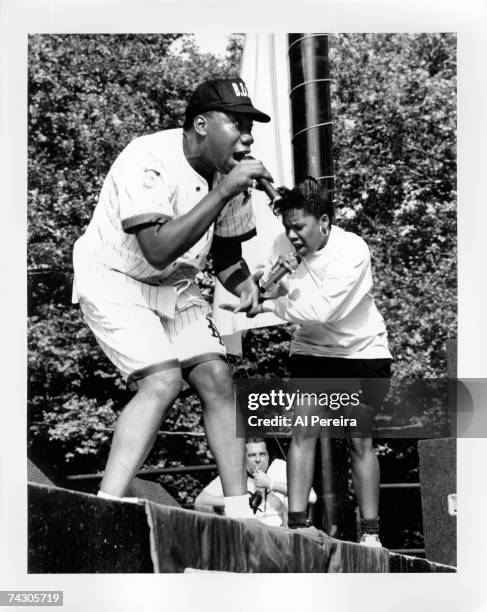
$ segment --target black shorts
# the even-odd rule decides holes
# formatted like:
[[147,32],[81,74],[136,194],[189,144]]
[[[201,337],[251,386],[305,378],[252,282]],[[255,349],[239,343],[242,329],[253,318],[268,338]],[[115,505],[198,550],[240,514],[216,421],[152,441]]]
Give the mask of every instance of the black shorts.
[[[292,378],[324,378],[331,379],[352,378],[360,380],[362,393],[362,401],[378,409],[382,403],[390,387],[391,369],[392,359],[351,359],[328,357],[319,357],[307,355],[295,354],[290,356],[290,374]],[[366,379],[373,379],[368,383]]]

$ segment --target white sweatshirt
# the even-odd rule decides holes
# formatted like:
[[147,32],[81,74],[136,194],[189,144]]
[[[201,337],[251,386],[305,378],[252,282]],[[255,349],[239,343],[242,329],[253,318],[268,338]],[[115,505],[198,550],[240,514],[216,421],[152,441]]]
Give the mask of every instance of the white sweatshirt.
[[[296,271],[282,281],[289,292],[286,296],[265,300],[263,306],[265,311],[272,312],[286,321],[301,324],[293,336],[290,350],[291,354],[365,359],[390,358],[385,323],[376,306],[372,294],[372,274],[369,249],[361,237],[333,225],[327,243],[323,249],[303,258]],[[272,248],[269,263],[273,264],[279,255],[294,251],[284,232],[276,238]]]

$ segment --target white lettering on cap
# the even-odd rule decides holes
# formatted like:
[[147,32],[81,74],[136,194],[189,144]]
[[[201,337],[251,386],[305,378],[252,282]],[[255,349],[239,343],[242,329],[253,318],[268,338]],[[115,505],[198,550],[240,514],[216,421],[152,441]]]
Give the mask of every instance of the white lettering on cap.
[[236,96],[240,97],[245,96],[243,97],[248,97],[248,92],[245,86],[242,82],[238,83],[232,82],[232,86],[236,95]]

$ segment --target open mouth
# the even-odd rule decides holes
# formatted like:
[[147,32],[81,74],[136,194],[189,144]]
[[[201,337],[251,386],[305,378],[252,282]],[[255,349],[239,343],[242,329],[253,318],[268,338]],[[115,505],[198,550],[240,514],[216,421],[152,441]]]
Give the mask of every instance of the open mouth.
[[241,161],[247,156],[249,155],[249,151],[238,151],[233,154],[233,158],[237,163]]

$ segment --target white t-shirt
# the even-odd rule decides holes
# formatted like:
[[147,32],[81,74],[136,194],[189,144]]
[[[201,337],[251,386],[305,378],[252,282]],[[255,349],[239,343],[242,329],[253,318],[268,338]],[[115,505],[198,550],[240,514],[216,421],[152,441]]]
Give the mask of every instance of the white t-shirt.
[[[255,234],[255,223],[249,191],[240,194],[228,202],[215,221],[198,241],[186,252],[162,271],[152,267],[144,257],[134,233],[135,228],[145,223],[160,222],[182,216],[191,210],[208,192],[208,183],[189,164],[183,153],[183,133],[181,128],[159,132],[137,138],[128,145],[114,162],[105,180],[91,221],[84,234],[77,242],[77,251],[85,257],[93,257],[101,264],[126,275],[133,279],[152,285],[158,285],[183,269],[190,268],[195,273],[204,267],[214,234],[223,237],[238,237],[245,239]],[[217,175],[213,187],[222,178]]]
[[[287,526],[287,514],[288,516],[287,496],[277,492],[271,492],[267,491],[264,495],[261,503],[254,517],[266,524],[274,526]],[[266,473],[274,482],[287,482],[286,471],[286,462],[276,458],[270,465]],[[223,496],[223,491],[220,477],[217,477],[206,486],[202,491],[219,497]],[[250,493],[255,492],[255,484],[252,478],[248,476],[247,483],[247,488]]]
[[[301,324],[291,340],[290,354],[297,354],[358,359],[390,358],[385,322],[376,307],[372,294],[372,273],[369,248],[361,237],[333,225],[327,243],[323,249],[303,258],[295,272],[282,280],[288,291],[288,295],[264,301],[264,310],[272,312],[286,321]],[[277,237],[272,247],[269,263],[274,263],[279,255],[295,250],[284,233]]]

